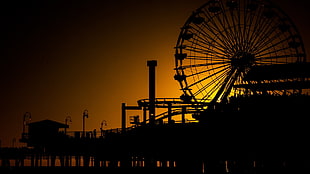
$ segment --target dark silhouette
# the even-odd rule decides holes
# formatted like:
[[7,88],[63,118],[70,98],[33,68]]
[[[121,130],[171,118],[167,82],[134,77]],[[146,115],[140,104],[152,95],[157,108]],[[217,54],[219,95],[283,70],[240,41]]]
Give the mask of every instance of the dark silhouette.
[[[102,121],[99,137],[96,131],[85,131],[85,118],[89,117],[86,109],[83,114],[83,131],[67,132],[68,125],[49,120],[29,123],[27,133],[24,126],[21,141],[27,143],[27,148],[0,148],[1,170],[9,172],[73,172],[132,173],[146,173],[237,174],[294,173],[309,173],[310,169],[309,128],[307,115],[310,102],[309,90],[310,66],[306,59],[302,41],[292,21],[280,10],[269,1],[214,1],[210,0],[191,15],[182,29],[176,48],[176,74],[174,78],[179,82],[184,93],[180,98],[155,98],[155,68],[158,62],[154,60],[146,62],[149,69],[149,98],[139,100],[136,106],[128,106],[122,102],[122,127],[118,129],[104,130]],[[132,127],[127,127],[126,110],[144,110],[142,119],[138,116],[131,117]],[[166,108],[167,112],[156,114],[155,108]],[[192,114],[192,119],[188,120],[186,116]],[[24,164],[30,158],[30,164]],[[11,160],[15,161],[15,165],[11,164]],[[179,120],[174,116],[180,116]]]

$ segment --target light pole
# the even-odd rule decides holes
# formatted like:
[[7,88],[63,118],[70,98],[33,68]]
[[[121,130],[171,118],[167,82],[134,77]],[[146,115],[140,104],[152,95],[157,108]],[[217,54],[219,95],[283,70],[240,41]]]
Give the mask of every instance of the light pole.
[[85,136],[85,118],[88,118],[88,111],[86,108],[83,113],[83,134],[82,132],[83,139]]
[[26,132],[26,126],[28,125],[31,120],[31,116],[30,112],[26,112],[23,116],[23,131],[22,129],[23,136]]
[[104,119],[101,123],[100,131],[101,133],[101,137],[103,137],[103,131],[104,127],[102,126],[107,126],[107,121],[105,120]]
[[[67,116],[65,119],[65,125],[68,126],[68,120],[71,124],[72,121],[70,116]],[[64,132],[65,134],[66,136],[66,132],[67,128],[66,126]]]

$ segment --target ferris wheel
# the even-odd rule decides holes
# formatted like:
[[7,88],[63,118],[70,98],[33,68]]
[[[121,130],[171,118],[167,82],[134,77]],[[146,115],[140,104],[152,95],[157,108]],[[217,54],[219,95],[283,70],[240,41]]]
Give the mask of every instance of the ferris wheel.
[[179,83],[184,93],[181,98],[188,101],[195,101],[215,103],[220,102],[225,102],[228,97],[242,95],[249,95],[265,93],[277,94],[281,95],[290,91],[296,91],[293,85],[306,79],[298,75],[294,76],[286,70],[290,70],[298,71],[300,64],[306,62],[306,55],[302,39],[296,27],[290,18],[279,8],[271,2],[267,0],[210,0],[193,12],[181,29],[175,49],[175,67],[176,73],[175,78]]

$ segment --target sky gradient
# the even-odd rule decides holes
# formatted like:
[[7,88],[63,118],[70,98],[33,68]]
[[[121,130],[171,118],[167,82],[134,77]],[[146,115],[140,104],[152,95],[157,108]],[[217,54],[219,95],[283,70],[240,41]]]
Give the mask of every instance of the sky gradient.
[[[48,119],[64,123],[66,117],[70,116],[72,120],[68,131],[82,130],[82,119],[83,111],[87,108],[89,116],[86,121],[86,130],[99,129],[101,121],[106,120],[107,124],[106,129],[117,128],[121,127],[121,103],[135,106],[138,99],[148,98],[148,68],[146,64],[147,60],[158,60],[156,71],[156,97],[179,97],[181,93],[178,82],[173,79],[174,73],[174,49],[181,27],[194,10],[204,4],[208,0],[126,0],[80,1],[66,0],[64,1],[34,1],[16,2],[12,1],[8,4],[1,4],[1,25],[0,41],[1,45],[0,76],[1,81],[0,94],[0,108],[2,112],[0,119],[0,138],[2,147],[11,146],[14,139],[18,141],[22,132],[23,115],[27,112],[31,112],[32,122]],[[294,22],[303,38],[307,54],[309,55],[310,42],[309,1],[299,0],[275,0],[274,2],[288,14]],[[128,111],[128,115],[136,115],[137,113]]]

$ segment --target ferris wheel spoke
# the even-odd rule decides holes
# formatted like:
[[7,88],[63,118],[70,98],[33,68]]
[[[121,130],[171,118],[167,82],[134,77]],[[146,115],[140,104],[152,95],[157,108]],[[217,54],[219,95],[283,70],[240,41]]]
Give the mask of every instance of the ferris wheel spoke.
[[267,55],[266,53],[266,55],[262,55],[256,56],[256,59],[259,60],[274,59],[279,59],[277,60],[281,59],[282,61],[282,58],[289,58],[294,57],[296,58],[300,56],[296,54],[286,54],[273,56],[263,57]]
[[215,67],[215,68],[208,69],[203,71],[199,71],[199,72],[191,74],[186,77],[189,77],[194,76],[206,73],[210,73],[208,72],[212,71],[224,68],[230,65],[226,64],[223,64],[225,65]]
[[213,85],[210,85],[211,87],[207,94],[207,96],[206,94],[204,98],[203,96],[203,99],[207,99],[205,97],[206,97],[210,98],[209,97],[218,95],[218,91],[223,87],[224,84],[225,86],[225,80],[227,79],[227,75],[225,74],[229,74],[230,70],[228,70],[224,75],[224,73],[215,80],[214,83],[210,83]]
[[210,30],[210,34],[211,32],[214,36],[213,40],[216,40],[214,39],[215,37],[219,46],[220,44],[223,48],[228,49],[229,47],[228,41],[227,43],[225,40],[218,36],[221,35],[221,34],[215,32],[216,30],[217,29],[213,29],[211,25],[208,25],[208,27],[205,23],[204,25],[205,25],[204,27],[208,29],[209,32]]
[[[266,55],[270,54],[272,54],[286,50],[288,48],[283,48],[281,49],[269,52],[268,54],[267,53],[265,54],[259,55],[259,57],[266,56]],[[282,57],[278,56],[268,56],[270,57],[257,58],[257,60],[262,61],[262,60],[271,59],[274,57],[276,57],[276,59],[285,58],[281,56]]]
[[[286,38],[281,37],[281,35],[283,34],[279,33],[278,34],[268,39],[263,42],[261,42],[259,46],[258,44],[253,51],[254,53],[255,51],[257,55],[258,54],[267,50],[268,49],[273,48],[271,47],[275,47],[279,45],[280,45],[284,46],[283,44],[286,42],[290,42],[288,41],[292,39],[292,37],[291,36],[287,36]],[[274,43],[275,40],[279,40],[278,41]],[[285,45],[285,46],[289,46],[289,44]]]
[[[214,95],[215,91],[216,93],[217,87],[215,84],[211,83],[209,84],[207,84],[213,88],[205,88],[207,89],[201,88],[203,89],[198,91],[193,95],[196,96],[201,96],[202,94],[201,100],[207,101],[208,99],[209,101],[212,96],[213,93]],[[204,87],[206,87],[205,85]]]
[[[205,25],[203,26],[209,29],[209,31],[213,33],[223,44],[223,45],[230,46],[231,46],[231,44],[229,38],[226,37],[228,36],[226,36],[221,32],[218,31],[222,31],[219,27],[214,20],[210,20],[209,22],[213,25],[202,24]],[[204,11],[203,10],[203,14],[206,16],[210,18],[211,17],[210,15],[212,14],[207,13]],[[219,34],[222,37],[218,37]]]
[[236,45],[238,45],[236,39],[237,38],[236,34],[233,30],[232,27],[233,29],[233,25],[231,24],[230,23],[227,15],[224,15],[225,20],[228,25],[228,29],[225,30],[225,31],[230,39],[231,43],[231,47],[228,48],[228,52],[229,51],[233,53],[235,52],[234,47]]
[[200,46],[199,48],[197,47],[187,46],[187,48],[185,48],[185,50],[195,52],[195,53],[206,54],[206,53],[213,54],[220,56],[226,57],[226,55],[222,53],[218,52],[214,50],[212,50],[209,48],[203,47],[205,46]]
[[[214,44],[214,45],[211,43],[210,43],[204,39],[200,36],[197,35],[197,36],[192,39],[194,40],[189,42],[195,43],[200,46],[204,48],[209,49],[211,47],[215,48],[212,50],[219,50],[221,52],[225,52],[225,50],[221,47],[218,46]],[[198,42],[193,42],[196,41]],[[206,47],[207,46],[209,47]]]
[[207,60],[212,61],[210,60],[215,61],[223,61],[223,59],[228,60],[230,60],[230,58],[224,57],[208,56],[204,55],[199,56],[195,55],[189,55],[191,56],[187,56],[186,59],[191,60],[197,60],[202,61]]
[[199,31],[197,28],[193,28],[194,31],[198,33],[197,34],[196,36],[200,35],[205,36],[205,37],[204,41],[205,40],[209,39],[211,41],[208,41],[210,44],[216,47],[222,48],[226,48],[226,46],[222,43],[221,43],[216,40],[206,32],[204,30],[203,31],[201,27],[197,26],[199,29]]
[[[223,21],[221,21],[221,24],[223,28],[223,31],[225,31],[225,34],[229,37],[231,44],[231,45],[235,45],[236,44],[235,41],[234,31],[233,33],[231,26],[232,28],[232,25],[228,19],[228,15],[229,14],[225,13],[226,11],[224,12],[222,13]],[[222,1],[220,1],[220,5],[222,9],[225,9],[225,6]]]
[[261,26],[265,26],[263,24],[267,25],[266,24],[265,20],[262,20],[260,16],[262,12],[261,8],[258,9],[253,12],[249,15],[250,17],[249,22],[248,19],[246,23],[248,26],[248,30],[245,31],[247,31],[246,38],[245,36],[247,43],[246,41],[246,45],[245,49],[247,50],[250,50],[252,44],[254,41],[256,35],[257,37],[257,31],[261,30]]
[[[255,45],[253,45],[253,50],[251,51],[256,52],[254,51],[259,50],[272,42],[277,39],[282,35],[284,34],[282,33],[275,33],[273,36],[273,32],[275,32],[277,28],[278,27],[273,27],[268,34],[265,34],[263,38],[262,36],[261,38],[258,42],[257,41]],[[273,37],[270,37],[271,36]]]
[[[238,46],[239,46],[241,42],[240,39],[239,35],[239,31],[237,29],[236,24],[234,19],[232,19],[234,32],[233,33],[235,34],[233,34],[235,42],[235,45],[231,48],[235,51],[239,50],[238,49],[238,48],[235,47]],[[232,18],[234,18],[234,16],[232,13]]]
[[261,55],[261,53],[263,53],[267,51],[267,50],[271,50],[273,48],[278,48],[276,47],[288,40],[290,39],[288,38],[284,40],[282,40],[269,46],[265,48],[260,50],[261,51],[255,52],[255,55],[262,56],[262,55],[266,55],[272,53],[279,52],[285,50],[290,49],[289,45],[283,48],[278,49],[271,51],[270,51],[266,53]]
[[[269,36],[270,36],[274,33],[275,33],[278,28],[279,30],[279,25],[275,25],[274,23],[275,19],[277,22],[277,20],[274,16],[274,18],[268,20],[267,18],[265,21],[263,17],[261,21],[264,21],[263,30],[259,31],[260,34],[259,34],[257,38],[259,39],[257,41],[255,46],[253,47],[257,47],[256,45],[262,43],[267,42],[264,40],[269,38]],[[258,31],[257,29],[256,31]]]
[[[212,87],[214,84],[221,80],[221,78],[225,77],[225,76],[230,69],[229,68],[225,68],[224,70],[223,68],[223,72],[211,79],[213,80],[209,81],[208,80],[208,84],[207,82],[205,86],[204,84],[204,88],[203,86],[200,90],[202,90]],[[199,90],[197,91],[198,93],[199,91]]]
[[198,64],[188,65],[180,66],[181,69],[184,69],[196,67],[202,67],[202,66],[206,67],[216,65],[218,65],[230,63],[230,61],[224,61],[222,62],[208,63]]
[[246,46],[246,42],[247,42],[246,38],[247,24],[248,26],[247,21],[248,16],[252,16],[250,15],[248,15],[247,11],[245,6],[244,5],[243,13],[242,17],[243,16],[242,22],[243,20],[243,24],[241,23],[239,23],[239,25],[244,27],[243,28],[241,31],[241,43],[242,43],[241,47],[243,47],[240,49],[245,50]]
[[[241,24],[240,19],[240,10],[239,8],[238,12],[231,11],[230,13],[231,17],[231,18],[233,25],[235,36],[234,40],[237,42],[235,42],[238,47],[239,47],[237,51],[240,50],[241,50],[240,47],[242,44],[241,37],[240,22]],[[236,13],[238,14],[235,14]]]
[[[230,23],[227,18],[227,16],[225,12],[224,12],[222,13],[220,14],[222,15],[217,15],[215,16],[219,24],[220,25],[216,25],[218,29],[218,30],[223,31],[220,33],[223,33],[224,37],[224,39],[228,41],[229,45],[228,45],[230,49],[233,45],[237,44],[235,42],[234,44],[235,38],[235,36],[231,29],[231,27]],[[221,7],[224,8],[224,7],[221,1],[220,0]]]
[[265,25],[262,26],[264,27],[258,28],[255,32],[256,34],[251,45],[251,51],[254,52],[257,48],[258,46],[259,48],[259,45],[266,43],[266,39],[271,35],[275,28],[270,28],[270,23],[267,23],[266,21]]
[[237,15],[237,22],[236,20],[237,24],[237,31],[239,31],[239,38],[238,36],[239,40],[239,45],[240,43],[239,47],[241,47],[238,49],[242,50],[242,48],[241,48],[243,43],[242,40],[243,39],[242,32],[242,25],[243,25],[241,21],[241,17],[242,19],[241,14],[242,10],[240,10],[242,9],[238,10]]
[[227,70],[229,68],[225,68],[221,70],[214,73],[199,80],[193,83],[188,86],[189,88],[199,83],[201,83],[201,82],[206,80],[223,72]]
[[216,78],[205,85],[195,93],[194,92],[194,96],[197,96],[203,94],[201,93],[205,93],[201,99],[205,100],[206,99],[207,99],[215,93],[220,86],[221,82],[220,84],[221,79],[225,77],[224,73],[223,75],[222,73],[221,75],[216,77]]
[[255,23],[253,30],[250,31],[254,31],[252,33],[252,36],[248,39],[253,42],[251,43],[256,43],[260,38],[261,40],[262,35],[266,35],[266,32],[268,28],[269,28],[273,21],[274,20],[272,20],[262,17],[263,11],[263,9],[258,8],[260,9],[255,11],[257,12],[252,16],[254,17],[256,22]]
[[203,49],[199,47],[200,48],[189,46],[188,46],[183,50],[190,52],[201,54],[207,54],[205,53],[214,54],[218,53],[213,50],[211,50],[207,48],[208,49]]

